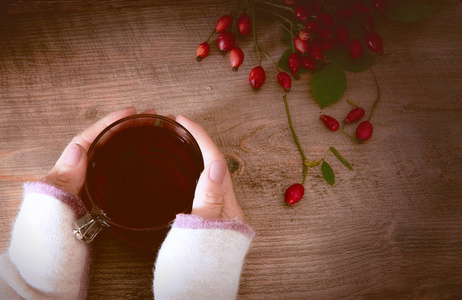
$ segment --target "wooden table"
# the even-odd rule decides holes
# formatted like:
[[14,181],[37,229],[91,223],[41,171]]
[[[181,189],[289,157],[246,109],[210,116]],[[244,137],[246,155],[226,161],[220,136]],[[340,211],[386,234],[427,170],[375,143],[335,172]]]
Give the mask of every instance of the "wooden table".
[[[47,173],[72,137],[109,112],[133,105],[140,111],[154,107],[161,114],[185,114],[206,128],[229,161],[238,198],[248,221],[257,233],[243,269],[239,299],[462,299],[462,37],[462,4],[455,0],[433,1],[437,10],[425,20],[408,25],[381,18],[375,26],[384,39],[385,51],[373,69],[381,88],[382,99],[373,119],[375,131],[372,139],[361,145],[355,144],[344,135],[327,131],[318,118],[323,112],[341,119],[351,107],[346,101],[348,97],[369,110],[378,94],[370,72],[348,73],[348,90],[339,102],[321,110],[311,95],[310,74],[303,75],[288,94],[294,125],[309,160],[320,159],[331,145],[353,164],[354,171],[347,170],[331,155],[326,158],[336,172],[337,179],[333,188],[324,182],[318,169],[309,170],[304,199],[292,207],[283,204],[283,194],[288,185],[302,180],[300,158],[290,133],[282,100],[283,92],[275,80],[276,72],[268,60],[263,60],[268,79],[260,92],[253,92],[248,83],[248,74],[258,61],[250,38],[240,44],[246,54],[246,60],[238,72],[232,72],[227,58],[219,55],[213,41],[210,56],[200,63],[195,62],[196,46],[206,39],[219,16],[230,11],[235,4],[211,0],[183,3],[179,1],[7,1],[1,3],[0,32],[0,251],[7,251],[11,229],[22,199],[22,182],[39,180]],[[153,255],[127,248],[104,232],[95,243],[94,269],[89,288],[88,299],[151,299]],[[276,60],[285,49],[279,41],[280,27],[269,24],[258,29],[260,45]]]

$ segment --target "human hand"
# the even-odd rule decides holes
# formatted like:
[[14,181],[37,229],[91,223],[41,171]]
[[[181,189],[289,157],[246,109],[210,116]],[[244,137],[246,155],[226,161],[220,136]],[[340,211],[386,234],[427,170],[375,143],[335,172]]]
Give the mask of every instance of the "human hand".
[[44,178],[44,182],[55,186],[62,189],[67,192],[74,195],[79,195],[84,183],[87,166],[87,153],[92,143],[99,133],[112,123],[120,119],[131,115],[136,114],[136,109],[132,107],[113,112],[107,115],[95,123],[73,138],[69,144],[65,149],[52,169]]
[[200,177],[197,185],[191,214],[200,216],[204,219],[232,219],[237,218],[244,222],[244,215],[242,210],[237,202],[234,192],[231,177],[227,165],[226,160],[223,155],[210,137],[201,126],[182,115],[176,116],[176,121],[189,130],[198,143],[202,153],[204,161],[204,170]]
[[[198,215],[205,219],[216,218],[232,219],[237,218],[244,222],[244,216],[242,211],[236,200],[229,171],[224,157],[212,140],[201,126],[181,114],[174,119],[190,131],[199,144],[204,160],[204,170],[201,175],[196,188],[195,197],[193,205],[192,214]],[[84,183],[87,166],[87,152],[97,135],[112,123],[120,119],[131,115],[136,114],[136,108],[130,107],[125,109],[113,112],[107,115],[95,123],[73,138],[60,157],[50,172],[45,176],[44,181],[47,183],[58,187],[73,195],[79,195]],[[142,113],[155,113],[154,109]]]

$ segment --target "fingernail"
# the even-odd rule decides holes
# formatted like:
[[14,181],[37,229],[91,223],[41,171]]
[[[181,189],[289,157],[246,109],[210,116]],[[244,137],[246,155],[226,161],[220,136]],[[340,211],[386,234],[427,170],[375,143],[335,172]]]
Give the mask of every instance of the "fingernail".
[[224,178],[226,174],[227,166],[225,162],[220,160],[216,160],[211,163],[211,164],[209,172],[209,179],[217,183],[222,183]]
[[80,160],[82,155],[82,151],[80,146],[76,144],[72,144],[69,149],[65,160],[65,164],[68,166],[74,166],[78,164]]

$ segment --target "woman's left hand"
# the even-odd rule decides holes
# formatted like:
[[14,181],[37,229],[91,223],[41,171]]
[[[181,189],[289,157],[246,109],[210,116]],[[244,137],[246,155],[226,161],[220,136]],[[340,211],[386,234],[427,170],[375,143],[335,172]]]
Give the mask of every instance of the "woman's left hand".
[[92,143],[99,133],[112,123],[120,119],[131,115],[136,114],[136,108],[130,107],[125,109],[113,112],[107,115],[95,123],[73,138],[73,139],[65,149],[50,172],[44,177],[44,182],[55,186],[62,189],[67,192],[74,195],[79,195],[84,183],[87,166],[87,153]]

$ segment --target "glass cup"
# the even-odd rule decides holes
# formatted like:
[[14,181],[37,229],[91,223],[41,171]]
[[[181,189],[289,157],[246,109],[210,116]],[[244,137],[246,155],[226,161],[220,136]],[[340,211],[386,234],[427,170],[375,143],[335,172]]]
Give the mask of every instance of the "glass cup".
[[118,120],[103,130],[92,144],[88,152],[88,166],[82,198],[89,212],[74,223],[74,236],[87,243],[91,242],[105,226],[116,238],[130,245],[144,247],[153,247],[161,243],[169,229],[170,224],[178,213],[190,213],[197,181],[204,167],[202,154],[196,141],[186,128],[169,118],[151,114],[137,114]]

